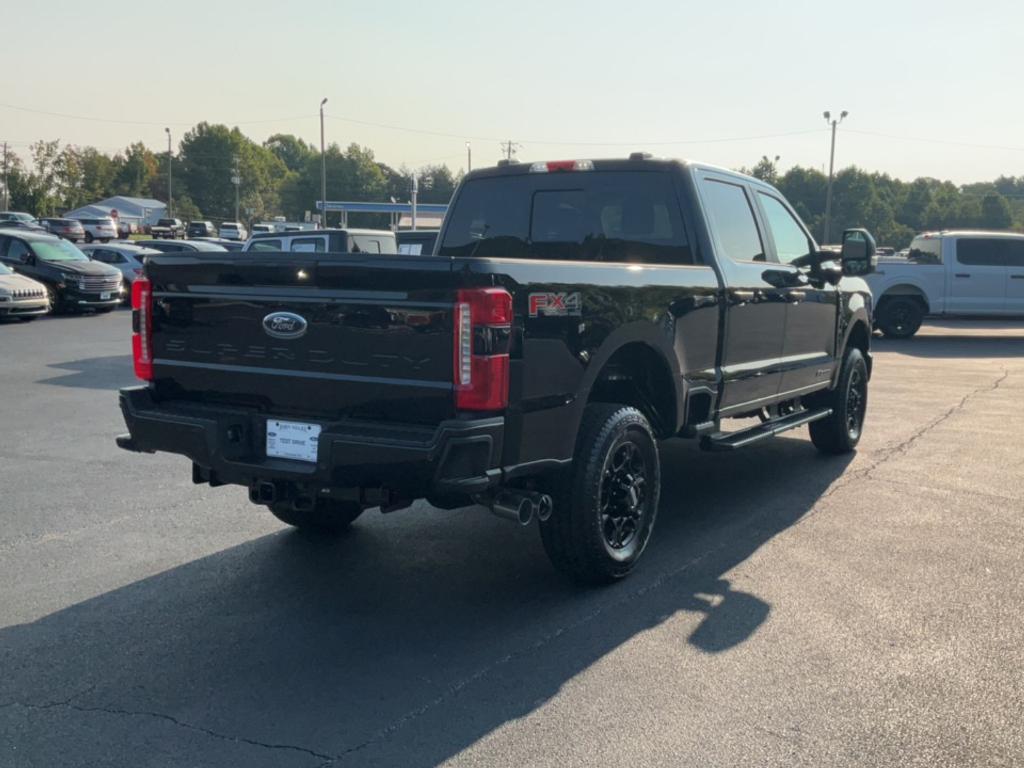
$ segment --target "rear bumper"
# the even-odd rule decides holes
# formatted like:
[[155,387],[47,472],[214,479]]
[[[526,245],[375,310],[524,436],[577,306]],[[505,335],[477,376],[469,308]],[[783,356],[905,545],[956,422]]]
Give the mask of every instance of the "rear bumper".
[[246,408],[179,401],[156,402],[148,387],[131,387],[120,391],[120,405],[130,433],[117,438],[118,446],[135,452],[169,452],[186,456],[203,471],[198,476],[214,484],[226,483],[248,485],[257,480],[280,481],[321,489],[385,487],[412,498],[441,494],[469,494],[482,492],[499,481],[504,418],[444,421],[435,427],[352,421],[322,422],[317,463],[266,457],[266,419],[280,416]]

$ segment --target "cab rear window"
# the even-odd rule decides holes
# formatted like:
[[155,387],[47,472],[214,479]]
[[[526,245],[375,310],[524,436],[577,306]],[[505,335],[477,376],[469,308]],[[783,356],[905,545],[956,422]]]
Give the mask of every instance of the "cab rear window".
[[683,226],[678,200],[669,174],[656,171],[583,171],[577,172],[482,178],[466,182],[455,204],[439,255],[458,256],[667,264],[693,264],[694,258]]

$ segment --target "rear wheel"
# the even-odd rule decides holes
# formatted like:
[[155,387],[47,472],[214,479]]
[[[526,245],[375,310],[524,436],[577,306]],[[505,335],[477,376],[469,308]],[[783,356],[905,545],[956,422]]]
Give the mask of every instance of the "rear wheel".
[[853,347],[846,352],[836,387],[821,404],[831,407],[833,412],[828,418],[813,422],[809,426],[811,439],[816,448],[823,453],[840,454],[854,451],[862,435],[868,399],[868,373],[865,359],[860,349]]
[[925,312],[921,301],[915,298],[906,296],[897,296],[884,299],[877,313],[878,327],[886,337],[900,339],[912,337],[919,329],[922,324]]
[[86,243],[90,243],[93,242],[93,236],[90,232],[86,232],[84,238]]
[[594,403],[586,407],[577,440],[573,465],[559,483],[552,517],[540,524],[541,537],[547,554],[555,566],[575,580],[585,583],[608,583],[626,576],[640,559],[649,541],[657,514],[660,486],[660,466],[657,446],[650,426],[644,415],[634,408],[615,404]]
[[313,507],[308,509],[298,509],[290,504],[273,504],[269,507],[272,514],[283,522],[301,530],[323,535],[336,535],[348,529],[352,522],[362,514],[363,509],[358,503],[349,501],[325,500],[318,500]]

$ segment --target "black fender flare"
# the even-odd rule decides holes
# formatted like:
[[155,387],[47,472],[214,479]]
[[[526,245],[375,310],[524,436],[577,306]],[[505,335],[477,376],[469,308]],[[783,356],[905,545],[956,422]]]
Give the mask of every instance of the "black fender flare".
[[[858,327],[862,327],[869,346],[873,327],[872,318],[873,309],[870,293],[866,294],[862,292],[855,292],[848,295],[843,305],[838,328],[838,338],[836,350],[836,359],[839,363],[844,358],[852,336]],[[836,387],[841,365],[836,365],[833,374],[831,387]],[[871,372],[871,357],[869,352],[866,356],[869,376]]]
[[600,346],[591,356],[580,385],[573,422],[574,433],[578,430],[583,410],[598,379],[611,359],[624,348],[633,345],[639,345],[649,350],[664,367],[664,373],[670,377],[672,388],[673,412],[667,416],[671,422],[667,425],[673,434],[680,430],[685,413],[684,408],[686,389],[674,343],[674,329],[667,333],[659,326],[645,321],[634,321],[617,329],[604,339]]

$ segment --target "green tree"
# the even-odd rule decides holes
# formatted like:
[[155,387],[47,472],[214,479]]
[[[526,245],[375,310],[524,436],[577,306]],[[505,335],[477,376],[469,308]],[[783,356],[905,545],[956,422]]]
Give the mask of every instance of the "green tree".
[[273,153],[284,165],[291,172],[301,172],[312,158],[319,159],[319,153],[313,145],[291,134],[274,134],[263,143],[263,147]]
[[32,188],[32,196],[35,202],[34,210],[37,215],[55,215],[59,204],[60,186],[60,143],[56,140],[47,142],[40,140],[31,145],[30,150],[32,158],[33,169],[29,177],[29,183]]
[[127,147],[123,154],[116,156],[114,160],[115,176],[113,187],[116,194],[138,197],[154,197],[158,199],[166,199],[166,154],[163,160],[163,191],[154,195],[154,187],[161,172],[160,159],[140,142],[136,142]]
[[1008,229],[1012,224],[1012,217],[1010,207],[1006,199],[1000,194],[996,192],[987,195],[981,200],[980,225],[987,229]]
[[281,180],[287,173],[287,168],[280,158],[267,148],[256,144],[246,137],[236,128],[230,129],[226,126],[200,123],[183,136],[174,170],[177,183],[181,183],[181,193],[189,195],[205,216],[220,219],[234,218],[235,188],[232,178],[239,178],[239,196],[246,201],[241,207],[254,208],[254,216],[263,217],[279,209],[278,189]]

